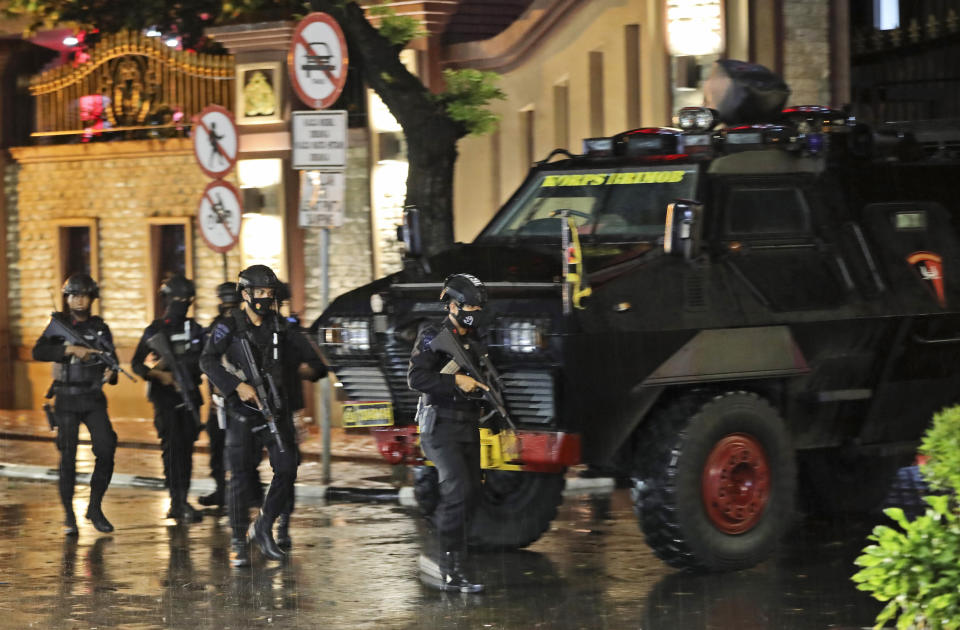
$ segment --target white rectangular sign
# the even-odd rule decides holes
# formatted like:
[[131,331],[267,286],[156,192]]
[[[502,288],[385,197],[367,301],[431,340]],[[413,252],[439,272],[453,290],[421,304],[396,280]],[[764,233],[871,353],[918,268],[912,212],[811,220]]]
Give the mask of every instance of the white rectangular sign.
[[340,227],[344,221],[345,174],[341,171],[337,172],[311,171],[302,172],[299,209],[299,227]]
[[307,111],[293,112],[292,127],[293,143],[292,160],[294,169],[341,169],[346,167],[347,145],[347,112],[343,110],[326,110],[322,111]]

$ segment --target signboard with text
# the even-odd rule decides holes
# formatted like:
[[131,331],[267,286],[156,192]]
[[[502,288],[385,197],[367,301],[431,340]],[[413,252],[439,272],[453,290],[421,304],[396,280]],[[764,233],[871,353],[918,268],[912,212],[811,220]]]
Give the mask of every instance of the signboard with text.
[[345,174],[340,172],[304,171],[301,176],[301,184],[299,214],[299,227],[339,227],[343,224],[345,211],[344,206]]
[[294,169],[326,169],[330,170],[343,169],[346,165],[347,133],[347,112],[342,110],[312,112],[304,111],[293,113],[292,124],[293,145],[292,160]]

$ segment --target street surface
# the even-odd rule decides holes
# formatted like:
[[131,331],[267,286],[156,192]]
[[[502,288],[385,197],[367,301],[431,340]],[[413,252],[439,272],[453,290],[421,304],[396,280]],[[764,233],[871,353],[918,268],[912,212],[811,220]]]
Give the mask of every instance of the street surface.
[[[878,606],[850,583],[851,563],[872,523],[801,521],[773,561],[737,574],[700,576],[677,573],[652,556],[638,530],[625,489],[611,495],[567,497],[552,530],[526,551],[477,556],[477,576],[487,584],[487,592],[478,596],[440,594],[420,586],[415,570],[426,533],[411,509],[392,504],[349,503],[299,506],[293,521],[294,554],[286,564],[265,563],[255,550],[253,568],[239,570],[228,568],[229,533],[223,519],[206,518],[199,524],[183,528],[163,519],[167,506],[166,493],[141,489],[111,488],[103,508],[117,529],[112,535],[100,535],[82,518],[79,538],[71,541],[60,535],[62,512],[54,484],[0,478],[0,628],[238,628],[392,628],[701,629],[727,630],[857,628],[870,627]],[[82,516],[89,488],[78,485],[75,509]],[[379,467],[384,479],[389,479],[389,467]]]

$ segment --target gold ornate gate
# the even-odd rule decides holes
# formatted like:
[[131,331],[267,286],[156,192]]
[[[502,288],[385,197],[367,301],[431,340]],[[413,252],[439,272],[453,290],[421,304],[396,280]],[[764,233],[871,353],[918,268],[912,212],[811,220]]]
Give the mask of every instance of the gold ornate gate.
[[191,125],[192,117],[209,104],[218,104],[232,110],[234,71],[234,58],[229,55],[212,55],[172,50],[159,40],[133,32],[107,34],[91,52],[89,60],[77,66],[64,65],[42,73],[31,79],[30,90],[35,99],[36,129],[32,136],[52,136],[147,130],[166,131],[170,136]]

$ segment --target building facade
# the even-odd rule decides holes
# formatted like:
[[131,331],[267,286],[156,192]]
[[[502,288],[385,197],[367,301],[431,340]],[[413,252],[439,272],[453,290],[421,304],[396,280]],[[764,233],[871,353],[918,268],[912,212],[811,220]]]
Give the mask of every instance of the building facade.
[[[87,270],[102,284],[99,310],[114,330],[122,360],[129,360],[140,332],[157,313],[156,290],[165,272],[180,271],[197,282],[196,318],[207,324],[215,314],[214,286],[250,263],[267,263],[292,285],[291,307],[308,324],[323,310],[322,228],[300,226],[299,209],[304,173],[291,167],[291,114],[305,108],[289,85],[285,61],[295,25],[293,21],[213,28],[208,34],[226,46],[231,56],[200,62],[195,54],[176,53],[168,64],[159,44],[138,34],[118,37],[81,67],[37,73],[44,54],[19,50],[16,59],[36,60],[20,69],[18,81],[34,76],[29,96],[22,87],[9,92],[0,107],[17,111],[34,135],[2,131],[3,204],[7,269],[0,282],[8,303],[0,323],[0,371],[11,374],[3,406],[38,409],[49,381],[49,366],[30,361],[29,350],[59,298],[59,286],[70,271]],[[427,33],[402,52],[404,62],[433,90],[441,90],[443,68],[474,68],[498,72],[506,99],[490,105],[501,121],[495,134],[462,139],[455,174],[454,227],[457,240],[471,240],[524,178],[531,163],[557,148],[577,153],[583,138],[610,135],[635,127],[671,125],[674,109],[701,102],[701,86],[714,60],[727,57],[756,61],[782,73],[793,89],[793,104],[839,104],[849,101],[849,11],[845,0],[503,0],[494,8],[481,0],[391,2],[396,12],[421,19]],[[404,205],[406,169],[401,130],[379,99],[351,77],[342,106],[349,114],[344,222],[329,232],[329,298],[400,268],[400,249],[394,234]],[[244,214],[239,244],[224,256],[205,246],[194,216],[208,180],[196,165],[185,130],[193,113],[214,102],[234,112],[240,137],[237,167],[227,178],[242,192]],[[114,415],[149,416],[143,383],[122,382],[108,393]],[[120,68],[116,59],[131,58],[133,64]],[[197,67],[182,73],[161,68],[186,68]],[[212,82],[194,84],[201,74]]]

